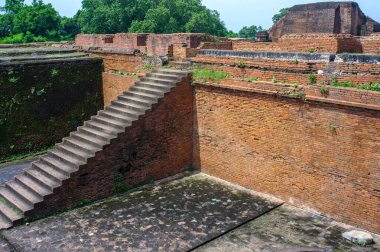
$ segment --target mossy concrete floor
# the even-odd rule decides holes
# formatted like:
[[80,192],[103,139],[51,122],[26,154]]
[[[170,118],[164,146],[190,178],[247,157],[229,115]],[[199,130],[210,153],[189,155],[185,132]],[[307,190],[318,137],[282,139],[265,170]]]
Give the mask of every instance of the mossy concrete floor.
[[327,218],[319,216],[285,205],[278,201],[261,197],[252,192],[203,174],[198,174],[168,182],[154,185],[135,192],[125,194],[74,210],[2,232],[2,241],[0,238],[0,251],[140,251],[186,251],[194,249],[198,251],[319,251],[334,251],[376,251],[376,247],[359,247],[342,239],[340,234],[346,230]]

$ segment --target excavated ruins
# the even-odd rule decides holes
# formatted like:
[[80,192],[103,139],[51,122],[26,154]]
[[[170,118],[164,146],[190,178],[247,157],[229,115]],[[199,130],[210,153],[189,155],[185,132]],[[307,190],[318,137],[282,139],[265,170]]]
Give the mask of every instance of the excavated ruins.
[[[15,104],[22,118],[10,117],[8,129],[17,128],[27,120],[29,124],[21,128],[23,135],[0,129],[0,137],[7,135],[26,150],[25,142],[47,147],[52,143],[58,143],[36,159],[8,168],[0,168],[0,178],[8,178],[0,188],[0,229],[3,229],[0,248],[6,251],[106,251],[141,251],[228,251],[232,249],[266,251],[331,251],[336,248],[345,251],[376,251],[379,247],[380,219],[380,93],[372,88],[380,86],[380,24],[364,15],[357,4],[352,2],[331,3],[294,6],[269,32],[270,41],[220,38],[206,34],[78,34],[75,43],[36,44],[21,48],[14,45],[2,46],[0,50],[0,81],[7,87],[17,84],[20,90],[5,89],[4,94],[14,97],[23,92],[29,99]],[[363,246],[344,240],[341,233],[357,228],[372,232],[376,244]],[[0,150],[0,155],[7,155],[6,151]]]

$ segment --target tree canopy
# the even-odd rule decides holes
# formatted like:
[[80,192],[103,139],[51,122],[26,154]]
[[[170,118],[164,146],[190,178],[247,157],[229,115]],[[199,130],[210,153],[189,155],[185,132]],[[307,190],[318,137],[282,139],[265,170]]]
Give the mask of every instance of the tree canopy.
[[227,34],[227,30],[224,24],[221,20],[218,12],[210,10],[203,6],[201,0],[132,0],[128,1],[124,0],[82,0],[82,9],[80,17],[80,22],[83,33],[111,33],[124,32],[147,33],[160,33],[191,32],[208,33],[223,36]]
[[290,8],[283,8],[278,12],[280,13],[275,14],[272,18],[273,23],[277,23],[280,19],[286,15]]
[[263,31],[263,28],[261,26],[257,26],[254,25],[247,27],[246,26],[242,28],[239,32],[239,36],[240,38],[244,38],[255,39],[256,37],[256,33],[260,31]]
[[5,43],[36,42],[50,40],[58,40],[71,38],[80,31],[76,21],[77,17],[71,18],[61,17],[51,4],[44,4],[42,0],[33,0],[30,5],[25,4],[25,0],[6,0],[4,6],[0,8],[1,13],[0,18],[0,42]]
[[[209,9],[202,4],[202,0],[82,0],[82,7],[73,18],[61,17],[51,4],[46,4],[41,0],[33,0],[29,5],[23,0],[6,0],[4,6],[0,7],[0,43],[16,43],[37,42],[50,40],[57,41],[74,39],[75,35],[79,33],[100,34],[109,34],[130,32],[135,33],[207,33],[219,36],[232,37],[255,38],[257,32],[263,29],[259,26],[243,27],[238,34],[227,30],[217,11]],[[283,9],[272,20],[279,19],[281,15],[285,15],[287,9]]]

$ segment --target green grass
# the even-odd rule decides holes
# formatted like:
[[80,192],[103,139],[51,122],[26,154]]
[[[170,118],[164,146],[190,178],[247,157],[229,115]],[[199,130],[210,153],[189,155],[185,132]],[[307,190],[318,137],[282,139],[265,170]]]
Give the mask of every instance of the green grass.
[[231,77],[229,76],[231,75],[221,70],[217,70],[210,68],[196,68],[192,70],[193,74],[193,77],[197,79],[208,80],[219,80],[223,79]]
[[124,76],[128,76],[137,78],[138,76],[138,74],[136,73],[127,73],[120,70],[113,70],[112,73],[115,74]]
[[352,88],[359,89],[363,90],[376,91],[380,92],[380,83],[364,83],[357,86],[351,81],[345,82],[339,82],[335,80],[334,79],[330,86],[341,87]]
[[0,160],[0,164],[7,163],[9,163],[34,157],[44,154],[49,150],[53,149],[54,147],[55,146],[50,146],[50,147],[43,149],[39,150],[35,150],[27,152],[21,154],[17,154],[13,155],[6,159],[2,160]]

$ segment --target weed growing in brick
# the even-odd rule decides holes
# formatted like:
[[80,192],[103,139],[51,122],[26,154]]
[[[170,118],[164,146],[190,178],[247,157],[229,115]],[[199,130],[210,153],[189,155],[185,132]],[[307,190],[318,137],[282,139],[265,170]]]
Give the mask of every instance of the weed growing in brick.
[[153,70],[153,67],[151,66],[144,66],[143,65],[142,70],[149,71]]
[[310,74],[309,77],[309,84],[316,84],[316,76],[314,74]]
[[272,83],[277,83],[277,79],[274,77],[272,77],[272,81],[271,79]]
[[240,60],[237,65],[239,69],[240,68],[245,68],[245,63],[241,60]]
[[324,87],[319,87],[319,89],[322,95],[328,95],[329,93],[329,89],[328,89]]
[[124,176],[120,173],[119,173],[115,175],[114,180],[114,184],[112,188],[112,191],[115,193],[120,193],[129,191],[129,189],[127,185],[125,184],[125,180]]
[[313,48],[308,48],[307,51],[309,53],[314,53],[315,51],[315,49]]
[[254,78],[248,78],[247,81],[250,82],[258,81],[260,79],[256,77],[252,77]]
[[60,71],[56,69],[52,69],[51,74],[52,77],[54,77],[58,76],[59,72]]

